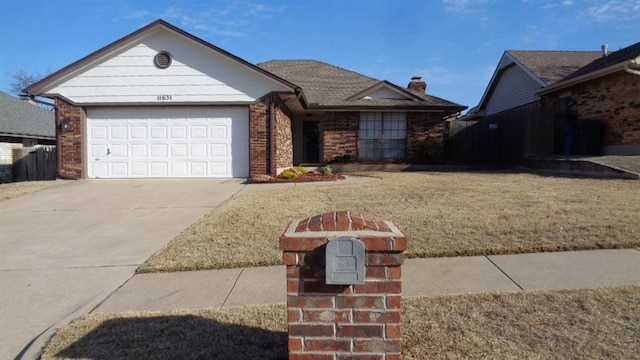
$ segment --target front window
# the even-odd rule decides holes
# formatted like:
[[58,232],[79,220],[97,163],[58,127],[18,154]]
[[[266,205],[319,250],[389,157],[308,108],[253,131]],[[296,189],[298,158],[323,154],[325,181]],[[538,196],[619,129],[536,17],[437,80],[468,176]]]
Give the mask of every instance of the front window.
[[383,113],[377,112],[364,112],[360,114],[359,139],[359,158],[363,160],[400,160],[405,158],[406,138],[406,113],[388,112]]

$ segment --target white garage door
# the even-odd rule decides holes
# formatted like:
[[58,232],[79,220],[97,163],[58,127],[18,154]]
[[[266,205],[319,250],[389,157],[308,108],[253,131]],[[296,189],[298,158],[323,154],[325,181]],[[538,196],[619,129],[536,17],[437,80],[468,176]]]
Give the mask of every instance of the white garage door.
[[90,108],[87,112],[87,156],[88,176],[92,178],[218,177],[224,178],[235,177],[248,177],[249,171],[248,160],[249,156],[248,109],[240,107],[185,107],[179,106],[163,107],[132,107]]

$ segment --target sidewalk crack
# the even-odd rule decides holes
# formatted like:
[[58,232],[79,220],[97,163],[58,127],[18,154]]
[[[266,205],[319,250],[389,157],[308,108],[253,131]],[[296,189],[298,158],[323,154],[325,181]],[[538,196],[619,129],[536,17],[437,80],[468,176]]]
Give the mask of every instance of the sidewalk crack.
[[221,306],[219,307],[223,308],[227,302],[230,296],[239,280],[240,276],[241,276],[245,269],[243,267],[240,272],[238,274],[229,292],[225,298]]
[[485,256],[486,259],[490,262],[501,272],[512,282],[521,290],[524,291],[525,289],[521,286],[510,276],[501,268],[493,261],[488,257],[490,256]]

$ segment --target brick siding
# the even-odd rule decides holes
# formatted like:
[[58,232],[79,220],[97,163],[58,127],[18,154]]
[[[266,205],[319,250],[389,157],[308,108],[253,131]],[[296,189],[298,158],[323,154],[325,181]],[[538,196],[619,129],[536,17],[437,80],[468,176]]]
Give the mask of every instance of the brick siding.
[[572,87],[570,96],[574,103],[574,109],[577,113],[579,120],[600,120],[606,124],[606,129],[604,145],[640,145],[640,76],[624,72],[620,72],[610,76],[598,79]]
[[445,123],[442,119],[442,113],[427,113],[409,112],[407,115],[407,157],[409,161],[420,162],[420,156],[422,147],[427,137],[434,137],[441,145],[444,141],[445,127]]
[[[286,266],[288,337],[289,359],[380,359],[401,359],[402,320],[401,315],[401,296],[402,292],[401,267],[408,240],[392,223],[366,216],[344,211],[338,211],[315,216],[307,219],[292,222],[280,239],[280,248],[283,252],[283,260]],[[342,285],[330,285],[325,283],[325,246],[332,236],[351,236],[359,239],[365,246],[366,268],[364,284]]]
[[276,96],[275,101],[275,127],[274,131],[275,151],[275,169],[277,173],[292,167],[294,163],[292,121],[293,116],[280,98]]
[[358,146],[359,112],[325,112],[324,117],[322,142],[323,140],[323,161],[327,162],[334,159],[339,156],[348,155],[355,159],[358,154]]
[[270,164],[269,121],[269,108],[267,99],[263,99],[255,104],[250,105],[249,120],[249,148],[250,176],[269,174]]
[[[349,155],[356,160],[358,156],[359,122],[360,112],[326,112],[324,115],[324,131],[323,136],[324,156],[323,161],[327,162],[338,156]],[[434,137],[440,142],[444,141],[445,128],[445,124],[442,120],[442,113],[407,112],[406,119],[407,123],[406,134],[406,145],[407,153],[406,160],[411,161],[419,161],[420,151],[424,142],[427,137]]]
[[68,120],[69,124],[69,131],[60,132],[60,148],[58,152],[61,167],[59,172],[61,176],[70,178],[79,179],[84,177],[84,168],[83,164],[84,150],[82,128],[83,111],[81,107],[75,106],[61,99],[57,98],[55,102],[59,110],[59,117],[60,121]]

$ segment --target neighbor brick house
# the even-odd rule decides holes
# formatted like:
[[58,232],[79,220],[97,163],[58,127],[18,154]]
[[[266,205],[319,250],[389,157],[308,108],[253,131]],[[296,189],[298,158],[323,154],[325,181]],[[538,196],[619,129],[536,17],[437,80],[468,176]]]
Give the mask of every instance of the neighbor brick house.
[[475,117],[485,117],[524,106],[539,103],[540,99],[539,91],[561,80],[601,56],[601,51],[551,51],[507,50],[503,54],[479,103],[468,115]]
[[58,114],[58,133],[61,176],[74,178],[197,177],[246,177],[262,174],[274,175],[286,168],[303,163],[319,164],[343,155],[366,161],[410,161],[417,158],[420,146],[428,135],[442,136],[442,119],[466,107],[426,94],[426,83],[415,77],[406,88],[317,61],[271,61],[256,66],[162,20],[158,20],[66,67],[26,89],[27,94],[54,98]]
[[555,107],[558,113],[571,118],[579,124],[586,121],[599,122],[604,126],[603,153],[621,155],[640,155],[640,42],[611,53],[607,53],[566,77],[562,80],[540,91],[543,101]]

